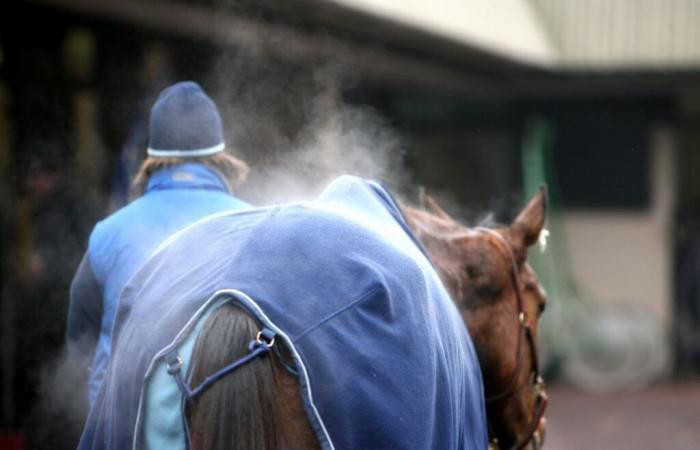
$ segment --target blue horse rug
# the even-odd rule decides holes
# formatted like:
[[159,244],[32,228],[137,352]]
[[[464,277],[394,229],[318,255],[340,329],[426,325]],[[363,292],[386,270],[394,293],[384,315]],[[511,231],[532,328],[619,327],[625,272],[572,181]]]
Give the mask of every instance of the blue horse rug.
[[112,360],[82,435],[79,449],[186,449],[188,444],[183,412],[183,397],[173,377],[167,372],[166,355],[179,354],[186,374],[195,340],[206,317],[227,301],[240,305],[287,344],[292,353],[301,386],[300,394],[309,420],[323,449],[487,449],[487,434],[481,374],[474,349],[462,319],[425,254],[408,227],[391,195],[378,184],[345,175],[332,183],[315,201],[213,215],[175,235],[164,244],[124,288],[113,332]]

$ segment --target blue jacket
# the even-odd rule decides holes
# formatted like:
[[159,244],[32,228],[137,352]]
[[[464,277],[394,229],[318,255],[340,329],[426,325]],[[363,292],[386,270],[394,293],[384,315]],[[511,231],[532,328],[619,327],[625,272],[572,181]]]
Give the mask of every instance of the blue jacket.
[[92,405],[107,366],[111,347],[111,334],[120,294],[127,281],[167,237],[186,226],[208,215],[223,211],[245,208],[247,204],[230,195],[226,184],[215,171],[201,164],[187,163],[157,171],[150,177],[145,194],[97,224],[90,235],[88,249],[72,282],[67,329],[67,343],[70,352],[95,351],[89,382],[89,400]]
[[317,201],[214,215],[180,232],[145,264],[124,289],[114,329],[113,357],[82,436],[79,449],[186,449],[182,410],[183,400],[173,377],[167,373],[164,357],[177,352],[184,362],[183,370],[186,374],[193,346],[204,318],[224,302],[234,302],[246,308],[264,326],[274,331],[290,347],[297,368],[305,411],[323,449],[417,449],[422,450],[487,449],[487,438],[482,381],[475,352],[463,321],[391,197],[378,184],[344,176],[330,185]]

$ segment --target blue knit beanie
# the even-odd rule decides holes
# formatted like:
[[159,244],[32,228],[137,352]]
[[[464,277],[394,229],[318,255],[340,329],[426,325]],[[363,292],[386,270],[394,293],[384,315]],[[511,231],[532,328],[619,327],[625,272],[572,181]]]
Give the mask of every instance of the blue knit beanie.
[[156,157],[192,157],[209,155],[223,151],[225,147],[221,120],[217,107],[197,83],[190,81],[183,81],[175,84],[163,90],[151,110],[149,133],[148,155]]

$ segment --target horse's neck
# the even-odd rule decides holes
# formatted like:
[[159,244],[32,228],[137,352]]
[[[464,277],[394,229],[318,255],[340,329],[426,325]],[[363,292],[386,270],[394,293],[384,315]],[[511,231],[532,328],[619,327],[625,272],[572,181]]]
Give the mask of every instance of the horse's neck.
[[425,248],[438,274],[454,301],[461,302],[462,281],[459,271],[459,265],[452,254],[452,246],[456,237],[464,230],[452,220],[437,216],[426,211],[408,207],[403,207],[404,213],[410,227],[418,239]]
[[440,217],[426,211],[421,210],[409,207],[404,207],[404,214],[408,221],[410,227],[419,238],[428,236],[434,239],[448,241],[453,239],[465,230],[462,226],[450,219]]

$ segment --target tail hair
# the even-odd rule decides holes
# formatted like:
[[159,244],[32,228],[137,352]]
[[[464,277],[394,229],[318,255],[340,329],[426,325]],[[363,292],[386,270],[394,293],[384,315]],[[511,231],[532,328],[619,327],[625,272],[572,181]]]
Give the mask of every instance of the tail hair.
[[[283,436],[281,410],[277,404],[279,399],[278,368],[271,354],[256,359],[234,371],[215,383],[200,396],[190,401],[186,409],[192,450],[275,450],[282,447]],[[207,319],[198,338],[193,352],[191,386],[197,386],[208,376],[246,354],[248,343],[255,338],[260,326],[248,313],[238,306],[228,304],[221,307]]]

